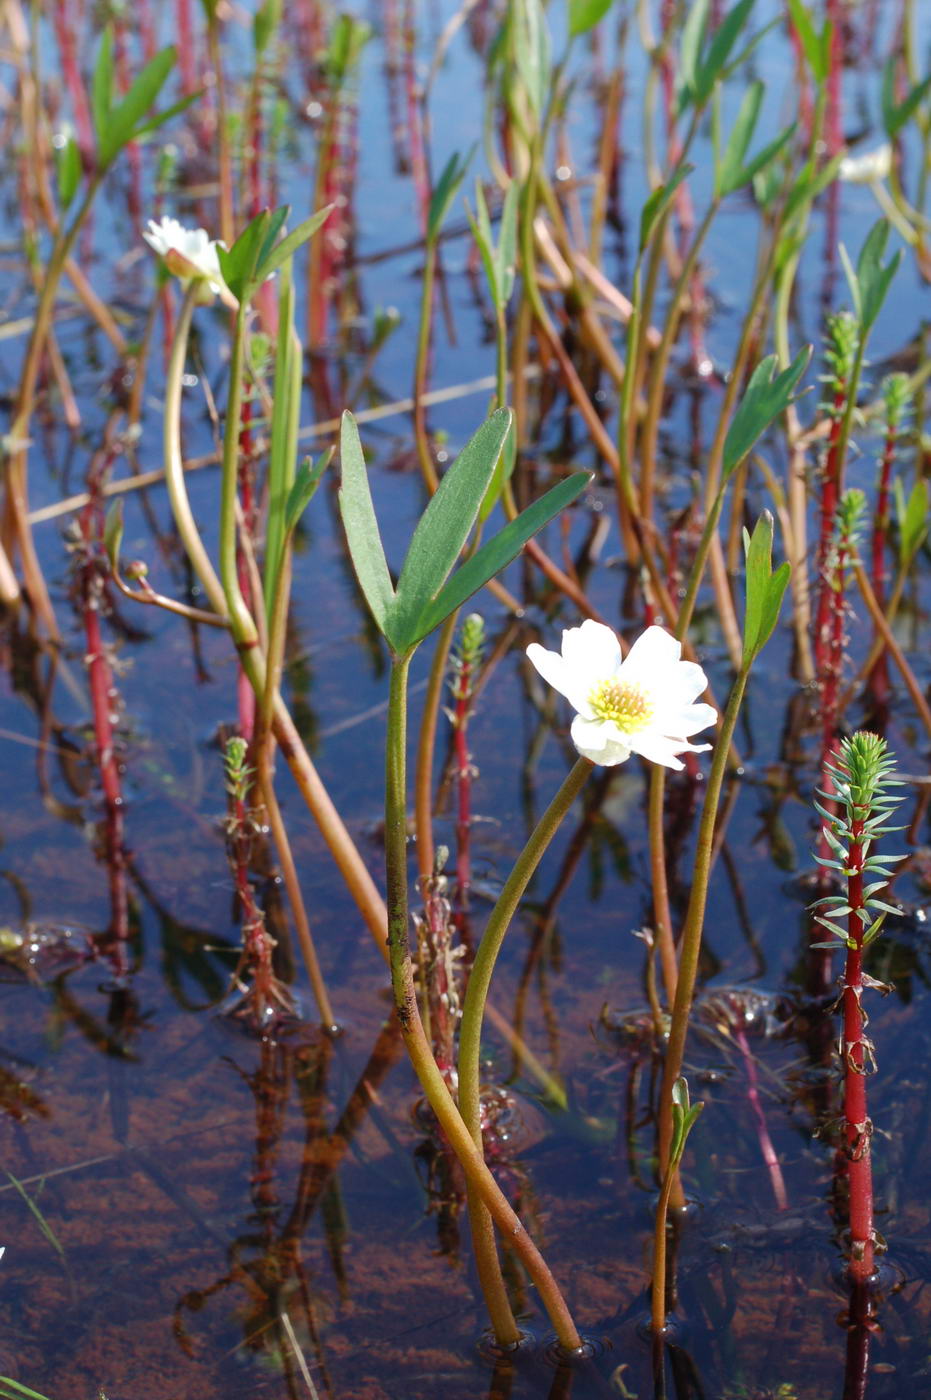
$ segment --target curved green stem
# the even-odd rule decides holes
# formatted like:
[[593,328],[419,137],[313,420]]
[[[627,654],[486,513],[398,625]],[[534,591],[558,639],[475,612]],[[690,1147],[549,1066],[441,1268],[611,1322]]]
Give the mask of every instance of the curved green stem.
[[[407,825],[406,802],[406,699],[410,655],[393,661],[389,695],[386,749],[385,837],[389,961],[395,1005],[405,1046],[426,1097],[465,1174],[470,1192],[478,1195],[530,1274],[563,1348],[571,1353],[581,1346],[579,1334],[551,1272],[495,1180],[451,1096],[446,1080],[437,1066],[423,1028],[415,992],[408,932]],[[519,1338],[508,1304],[505,1316],[498,1291],[486,1296],[496,1336],[507,1345]]]
[[[580,757],[541,818],[520,855],[495,905],[481,940],[469,978],[460,1030],[459,1083],[460,1112],[478,1150],[482,1147],[480,1089],[480,1056],[482,1024],[492,973],[506,933],[531,878],[563,819],[592,771],[593,765],[588,759]],[[482,1280],[493,1280],[495,1289],[506,1297],[490,1214],[485,1203],[474,1191],[468,1194],[468,1206],[474,1249]]]
[[198,295],[197,282],[191,282],[185,293],[175,330],[166,378],[163,420],[163,442],[165,479],[175,524],[193,569],[213,608],[221,618],[227,617],[226,595],[204,546],[192,513],[185,483],[181,444],[181,409],[185,361],[192,318]]
[[[661,1179],[665,1180],[669,1169],[672,1134],[672,1090],[682,1071],[683,1058],[698,967],[708,886],[712,862],[715,824],[721,789],[728,761],[728,754],[751,667],[745,665],[736,677],[715,748],[700,820],[690,896],[681,938],[678,978],[661,1088],[659,1128],[659,1163]],[[674,1205],[682,1204],[680,1187],[677,1182],[672,1188]]]

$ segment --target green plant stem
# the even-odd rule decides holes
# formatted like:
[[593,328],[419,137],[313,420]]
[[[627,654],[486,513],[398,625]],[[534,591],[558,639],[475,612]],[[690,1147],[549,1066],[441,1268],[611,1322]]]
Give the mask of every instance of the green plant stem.
[[186,290],[177,321],[166,377],[163,419],[163,442],[165,479],[176,528],[195,573],[213,609],[222,618],[227,618],[227,606],[224,591],[204,546],[192,513],[186,488],[181,447],[181,411],[185,362],[193,311],[197,301],[197,285],[193,281]]
[[424,397],[426,392],[432,321],[432,312],[436,262],[436,240],[429,237],[426,244],[420,313],[414,373],[413,409],[415,439],[421,471],[431,496],[436,492],[439,480],[431,454],[426,428]]
[[[751,666],[745,665],[738,674],[733,685],[714,752],[699,827],[689,902],[681,936],[677,987],[665,1060],[660,1099],[659,1137],[659,1163],[661,1179],[665,1180],[669,1167],[672,1132],[672,1090],[681,1074],[690,1013],[697,974],[713,848],[715,824],[721,789],[728,759],[728,749],[732,739]],[[679,1206],[685,1203],[677,1180],[671,1188],[673,1204]]]
[[[406,804],[406,698],[410,656],[393,661],[390,686],[386,746],[385,834],[389,960],[394,1001],[405,1046],[428,1101],[464,1171],[471,1190],[479,1196],[531,1276],[563,1348],[569,1353],[579,1350],[581,1340],[553,1276],[489,1170],[480,1151],[454,1103],[445,1080],[434,1059],[422,1025],[415,992],[408,932],[407,819]],[[505,1317],[498,1292],[486,1297],[496,1337],[506,1346],[519,1339],[509,1305]]]
[[[459,1074],[459,1110],[478,1150],[482,1147],[480,1080],[480,1059],[482,1026],[492,974],[505,936],[527,886],[560,824],[592,771],[593,764],[587,759],[580,757],[537,824],[513,868],[496,903],[481,939],[469,977],[460,1029]],[[476,1192],[469,1192],[468,1205],[473,1244],[484,1290],[486,1280],[492,1281],[496,1293],[505,1293],[490,1214],[485,1204]]]
[[666,1329],[667,1227],[668,1212],[671,1194],[677,1178],[677,1168],[671,1164],[665,1174],[656,1211],[654,1229],[653,1268],[651,1290],[651,1322],[654,1338],[661,1338]]
[[458,608],[446,619],[439,631],[431,664],[418,738],[415,774],[415,829],[419,876],[425,882],[434,872],[435,851],[432,828],[432,773],[439,713],[441,706],[443,687],[450,651],[459,613]]
[[[62,273],[78,234],[90,210],[102,178],[98,172],[89,180],[84,196],[68,227],[57,232],[46,267],[23,364],[15,405],[7,437],[10,445],[6,474],[6,492],[3,547],[7,565],[13,540],[19,548],[26,588],[33,606],[52,636],[58,636],[54,612],[36,552],[29,523],[27,472],[28,434],[42,357],[50,334],[53,311]],[[14,602],[6,595],[11,569],[3,568],[0,577],[4,585],[3,601]]]
[[692,276],[702,247],[719,207],[719,201],[713,199],[691,244],[672,293],[660,344],[652,359],[646,414],[642,429],[640,457],[641,470],[640,493],[640,512],[642,520],[651,520],[653,515],[653,489],[660,419],[669,357],[682,314],[682,300]]

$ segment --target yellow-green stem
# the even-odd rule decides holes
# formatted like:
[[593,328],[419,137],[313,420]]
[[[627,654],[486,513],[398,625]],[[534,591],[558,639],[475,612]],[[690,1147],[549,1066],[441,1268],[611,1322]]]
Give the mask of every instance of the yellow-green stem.
[[[581,1340],[552,1274],[497,1184],[451,1096],[445,1079],[437,1066],[423,1029],[415,994],[408,930],[407,828],[406,805],[406,695],[410,656],[393,661],[389,697],[386,751],[385,835],[389,959],[395,1005],[406,1048],[428,1101],[462,1167],[472,1192],[479,1195],[533,1280],[563,1348],[571,1353],[581,1347]],[[513,1344],[519,1336],[509,1306],[496,1288],[486,1295],[496,1336],[505,1345]]]

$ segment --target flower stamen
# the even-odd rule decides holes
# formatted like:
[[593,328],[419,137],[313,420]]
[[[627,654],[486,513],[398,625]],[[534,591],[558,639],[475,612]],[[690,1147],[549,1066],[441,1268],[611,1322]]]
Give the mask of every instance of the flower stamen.
[[627,682],[610,679],[598,683],[589,694],[588,702],[596,718],[614,723],[623,733],[635,733],[650,725],[655,708],[652,698],[643,686],[635,682]]

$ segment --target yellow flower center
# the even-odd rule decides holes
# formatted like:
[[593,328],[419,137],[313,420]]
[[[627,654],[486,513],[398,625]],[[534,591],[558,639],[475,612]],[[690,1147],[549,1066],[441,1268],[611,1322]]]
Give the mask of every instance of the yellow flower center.
[[625,733],[634,733],[649,725],[654,713],[652,698],[642,686],[634,682],[624,682],[613,679],[599,682],[589,694],[588,701],[597,719],[612,722]]

